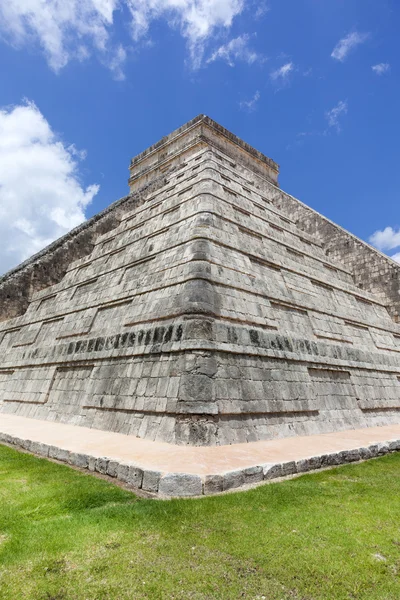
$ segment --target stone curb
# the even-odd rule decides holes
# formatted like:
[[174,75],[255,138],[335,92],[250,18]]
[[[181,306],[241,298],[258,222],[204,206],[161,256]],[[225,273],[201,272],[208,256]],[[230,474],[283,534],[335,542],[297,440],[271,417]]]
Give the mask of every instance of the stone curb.
[[133,488],[159,495],[160,498],[191,497],[207,496],[245,487],[265,481],[283,478],[316,470],[370,459],[400,450],[400,439],[377,443],[363,447],[303,458],[296,461],[287,461],[279,463],[268,463],[213,475],[201,476],[189,473],[168,473],[142,468],[134,462],[119,461],[113,458],[93,456],[74,452],[58,447],[0,432],[0,442],[21,448],[41,457],[52,458],[73,466],[113,477]]

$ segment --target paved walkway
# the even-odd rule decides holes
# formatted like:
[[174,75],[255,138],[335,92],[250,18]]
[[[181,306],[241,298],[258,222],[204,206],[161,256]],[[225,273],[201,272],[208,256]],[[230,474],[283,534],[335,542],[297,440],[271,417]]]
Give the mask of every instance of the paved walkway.
[[290,461],[296,461],[313,456],[354,449],[389,440],[400,439],[400,425],[395,425],[343,431],[327,434],[263,441],[226,446],[202,447],[176,446],[159,442],[154,442],[122,434],[59,423],[38,420],[0,413],[0,432],[15,437],[58,447],[75,453],[86,454],[97,457],[106,457],[120,461],[132,461],[148,469],[164,472],[196,474],[202,476],[222,473],[265,463],[280,463]]
[[0,413],[0,441],[11,443],[40,455],[58,459],[71,464],[118,478],[132,487],[163,496],[192,496],[207,495],[245,486],[265,480],[372,457],[400,449],[400,425],[395,425],[344,431],[320,435],[297,437],[227,446],[205,447],[178,446],[136,438],[131,436],[59,423],[38,420]]

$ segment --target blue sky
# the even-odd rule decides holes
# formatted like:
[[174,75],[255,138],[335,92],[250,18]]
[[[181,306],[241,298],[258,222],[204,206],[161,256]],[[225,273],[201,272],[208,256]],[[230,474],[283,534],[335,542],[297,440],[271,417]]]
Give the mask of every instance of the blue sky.
[[281,165],[280,187],[400,261],[399,170],[400,108],[399,48],[400,6],[397,0],[127,0],[69,0],[68,4],[51,0],[16,0],[0,5],[0,66],[2,74],[0,97],[0,271],[4,271],[128,192],[127,179],[130,158],[199,113],[207,114]]

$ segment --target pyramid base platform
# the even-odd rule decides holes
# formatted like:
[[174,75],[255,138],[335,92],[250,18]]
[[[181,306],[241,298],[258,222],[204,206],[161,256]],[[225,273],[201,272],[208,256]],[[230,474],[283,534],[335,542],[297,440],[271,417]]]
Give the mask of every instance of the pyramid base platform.
[[147,440],[121,434],[10,415],[1,415],[0,432],[0,442],[83,469],[109,476],[124,483],[134,491],[140,490],[146,494],[162,498],[173,497],[193,497],[216,494],[236,489],[243,489],[279,478],[287,477],[315,470],[368,459],[400,450],[400,425],[395,425],[348,430],[332,433],[214,447],[185,447]]

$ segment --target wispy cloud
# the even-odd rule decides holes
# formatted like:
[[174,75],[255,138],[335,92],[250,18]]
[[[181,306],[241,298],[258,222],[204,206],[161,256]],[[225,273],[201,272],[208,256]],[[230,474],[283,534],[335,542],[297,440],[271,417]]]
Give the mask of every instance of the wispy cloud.
[[115,80],[120,81],[125,80],[124,66],[127,57],[127,53],[123,46],[119,45],[111,55],[107,59],[105,65],[110,69],[113,74]]
[[325,112],[325,118],[327,122],[327,126],[315,128],[308,131],[307,130],[299,132],[294,140],[287,145],[288,150],[304,145],[307,139],[322,137],[329,135],[332,129],[338,133],[341,131],[341,118],[348,113],[348,105],[347,101],[339,101],[333,108]]
[[287,150],[291,150],[300,146],[304,145],[305,140],[309,137],[311,137],[315,135],[321,135],[321,133],[316,131],[312,131],[308,132],[301,132],[297,133],[295,139],[291,142],[287,144],[286,148]]
[[17,0],[6,2],[0,2],[0,36],[15,48],[28,47],[41,48],[52,71],[58,72],[72,60],[82,61],[91,56],[96,56],[101,63],[109,67],[117,79],[123,79],[122,66],[126,58],[127,48],[113,42],[115,33],[114,20],[115,12],[125,8],[130,16],[127,20],[132,38],[130,44],[151,40],[151,26],[153,22],[162,19],[185,39],[190,57],[190,65],[194,68],[201,66],[206,46],[219,32],[229,30],[233,21],[245,8],[245,0],[67,0],[63,2],[59,0]]
[[278,81],[282,82],[286,82],[288,80],[290,73],[294,70],[294,66],[293,62],[289,62],[287,63],[281,67],[271,72],[270,75],[271,80],[276,82]]
[[344,62],[351,50],[363,43],[368,39],[369,35],[368,33],[352,32],[340,40],[335,47],[331,54],[331,57],[341,62]]
[[308,139],[316,138],[326,136],[328,132],[328,130],[319,129],[315,129],[310,131],[304,131],[297,133],[295,139],[291,142],[287,144],[286,149],[291,150],[304,145]]
[[257,19],[261,18],[267,13],[271,10],[269,6],[266,2],[262,3],[257,0],[256,4],[257,6],[254,16]]
[[348,110],[348,106],[347,101],[339,101],[337,105],[330,110],[325,113],[325,116],[328,122],[328,126],[335,129],[339,133],[341,130],[340,120],[343,115],[347,114]]
[[390,64],[386,63],[380,63],[371,67],[374,72],[378,75],[382,75],[390,71]]
[[219,60],[223,60],[227,62],[229,66],[233,67],[236,61],[243,61],[250,65],[258,61],[265,61],[266,59],[253,50],[249,48],[249,43],[250,37],[248,34],[244,34],[229,41],[228,43],[221,46],[216,50],[213,53],[207,61],[209,63]]
[[240,102],[239,104],[241,109],[246,110],[249,112],[253,112],[256,108],[257,103],[259,100],[261,96],[260,92],[257,90],[254,95],[250,100],[245,100]]

